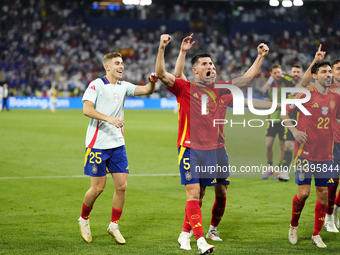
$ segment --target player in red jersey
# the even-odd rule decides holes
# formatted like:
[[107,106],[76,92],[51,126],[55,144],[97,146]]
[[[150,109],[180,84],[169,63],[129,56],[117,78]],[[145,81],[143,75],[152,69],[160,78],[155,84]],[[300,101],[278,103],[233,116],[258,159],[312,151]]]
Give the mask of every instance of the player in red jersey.
[[[217,227],[222,219],[225,210],[226,204],[226,197],[228,184],[225,184],[217,179],[217,183],[214,187],[215,195],[215,199],[214,204],[212,209],[212,213],[211,222],[206,237],[214,241],[222,241],[217,231]],[[175,77],[187,81],[187,77],[183,73],[185,65],[185,59],[187,51],[189,51],[195,42],[190,42],[194,34],[192,34],[183,39],[180,52],[177,60],[174,73]],[[191,229],[191,225],[184,219],[183,229],[179,237],[178,242],[181,246],[181,249],[190,249],[190,240],[188,237]],[[221,96],[222,105],[219,109],[220,119],[224,120],[225,118],[227,107],[233,107],[233,96],[230,94],[225,94]],[[267,109],[272,106],[272,102],[266,102],[261,100],[253,99],[253,107],[261,109]],[[224,123],[220,121],[218,129],[219,129],[218,143],[225,145]],[[206,187],[201,185],[201,190],[199,203],[201,208],[203,198],[205,194]],[[216,77],[215,67],[213,67],[212,76]],[[248,104],[247,99],[245,99],[245,105],[247,108]]]
[[[336,118],[340,118],[340,96],[335,92],[329,89],[332,84],[332,78],[331,65],[329,61],[321,61],[314,64],[310,70],[315,81],[315,86],[308,88],[311,94],[311,99],[303,105],[312,115],[305,115],[298,111],[296,129],[287,115],[281,116],[293,134],[295,139],[295,150],[294,159],[296,182],[298,185],[298,191],[293,200],[292,215],[288,237],[291,244],[296,244],[298,240],[298,222],[306,200],[310,193],[311,177],[314,176],[315,182],[317,199],[315,207],[315,218],[314,231],[312,237],[312,242],[321,248],[327,247],[322,240],[320,236],[320,231],[324,222],[328,201],[328,186],[334,185],[332,156],[333,134],[333,128],[336,123]],[[287,109],[290,114],[297,109],[295,105],[288,105]],[[295,98],[303,98],[306,94],[300,93],[295,95]]]
[[[181,183],[186,186],[187,201],[186,205],[185,216],[186,220],[191,226],[196,239],[200,255],[214,251],[214,246],[207,244],[204,236],[202,222],[202,215],[199,203],[201,192],[201,187],[210,186],[216,186],[218,178],[225,185],[229,184],[229,178],[219,178],[216,172],[201,170],[216,166],[218,160],[223,167],[229,165],[228,158],[225,151],[224,143],[219,140],[219,125],[213,125],[215,119],[220,119],[220,108],[224,106],[222,96],[231,92],[227,89],[214,89],[214,82],[215,78],[214,71],[214,66],[209,54],[202,54],[194,56],[191,62],[193,67],[192,69],[195,75],[195,79],[191,82],[180,79],[176,79],[173,75],[165,71],[164,55],[165,49],[171,38],[169,35],[165,34],[160,37],[160,42],[156,64],[156,74],[168,88],[177,98],[179,106],[179,129],[178,142],[179,164],[181,175]],[[248,85],[257,75],[265,57],[268,53],[269,49],[266,44],[260,44],[258,48],[258,56],[253,64],[247,72],[243,76],[232,81],[233,85],[240,87]],[[207,101],[205,113],[201,107],[203,98],[206,98]],[[218,84],[231,84],[231,82],[227,82],[223,81]]]
[[[336,192],[339,182],[339,177],[340,171],[339,173],[340,163],[340,125],[334,124],[334,135],[333,156],[333,160],[335,165],[336,171],[334,171],[334,178],[335,186],[328,186],[328,207],[327,212],[325,218],[325,224],[324,222],[325,227],[328,232],[339,232],[339,221],[338,214],[340,206],[340,190],[336,197]],[[332,65],[333,83],[331,87],[332,90],[340,93],[340,60],[339,58],[332,61]]]
[[[340,191],[337,197],[336,192],[338,186],[339,180],[339,171],[335,171],[334,172],[334,180],[335,186],[328,186],[328,206],[326,215],[324,223],[325,227],[328,232],[339,232],[339,220],[338,215],[340,204]],[[335,170],[340,169],[340,125],[334,124],[334,135],[333,156],[334,166]],[[310,79],[312,78],[311,69],[313,64],[324,59],[326,52],[321,50],[322,46],[321,43],[312,63],[305,73],[303,81],[305,83],[301,83],[302,86],[307,86],[314,83],[310,83]],[[340,94],[340,59],[336,59],[332,61],[332,68],[333,80],[334,82],[330,88]]]

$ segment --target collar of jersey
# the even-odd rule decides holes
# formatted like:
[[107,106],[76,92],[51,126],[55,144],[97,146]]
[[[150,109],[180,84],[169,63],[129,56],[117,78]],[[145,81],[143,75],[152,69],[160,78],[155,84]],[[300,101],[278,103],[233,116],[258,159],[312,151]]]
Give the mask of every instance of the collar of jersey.
[[[111,84],[106,77],[105,75],[104,77],[100,79],[103,81],[104,85]],[[121,85],[121,81],[117,81],[117,85]]]

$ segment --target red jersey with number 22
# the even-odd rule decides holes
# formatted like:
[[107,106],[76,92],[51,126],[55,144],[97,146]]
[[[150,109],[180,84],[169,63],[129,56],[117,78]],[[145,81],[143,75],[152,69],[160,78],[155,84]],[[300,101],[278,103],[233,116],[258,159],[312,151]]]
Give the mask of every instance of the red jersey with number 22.
[[[337,125],[335,118],[340,118],[340,95],[331,90],[325,95],[319,93],[315,86],[307,88],[311,94],[311,99],[302,105],[312,114],[310,115],[305,115],[298,109],[297,121],[298,123],[296,127],[299,131],[304,131],[307,135],[307,143],[301,144],[295,141],[295,150],[294,157],[300,156],[309,160],[316,161],[327,161],[332,160],[333,138],[333,131],[334,125]],[[296,105],[287,105],[287,111],[290,113],[297,109]],[[307,96],[302,93],[297,93],[294,98],[303,98]]]

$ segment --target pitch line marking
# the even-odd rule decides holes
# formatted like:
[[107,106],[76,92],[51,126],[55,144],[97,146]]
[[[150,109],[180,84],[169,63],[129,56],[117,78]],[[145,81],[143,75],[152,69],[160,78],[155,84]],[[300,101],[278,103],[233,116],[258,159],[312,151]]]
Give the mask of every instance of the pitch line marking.
[[[0,180],[15,179],[42,179],[61,178],[81,178],[90,177],[87,175],[74,175],[72,176],[31,176],[13,177],[0,177]],[[130,177],[150,177],[167,176],[179,176],[179,174],[129,174]]]

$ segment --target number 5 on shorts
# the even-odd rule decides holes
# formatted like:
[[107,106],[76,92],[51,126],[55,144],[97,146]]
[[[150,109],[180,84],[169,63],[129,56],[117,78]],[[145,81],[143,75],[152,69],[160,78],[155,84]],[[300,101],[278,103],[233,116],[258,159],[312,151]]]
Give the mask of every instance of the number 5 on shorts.
[[184,168],[186,170],[190,169],[190,163],[186,161],[189,161],[189,158],[183,158]]

